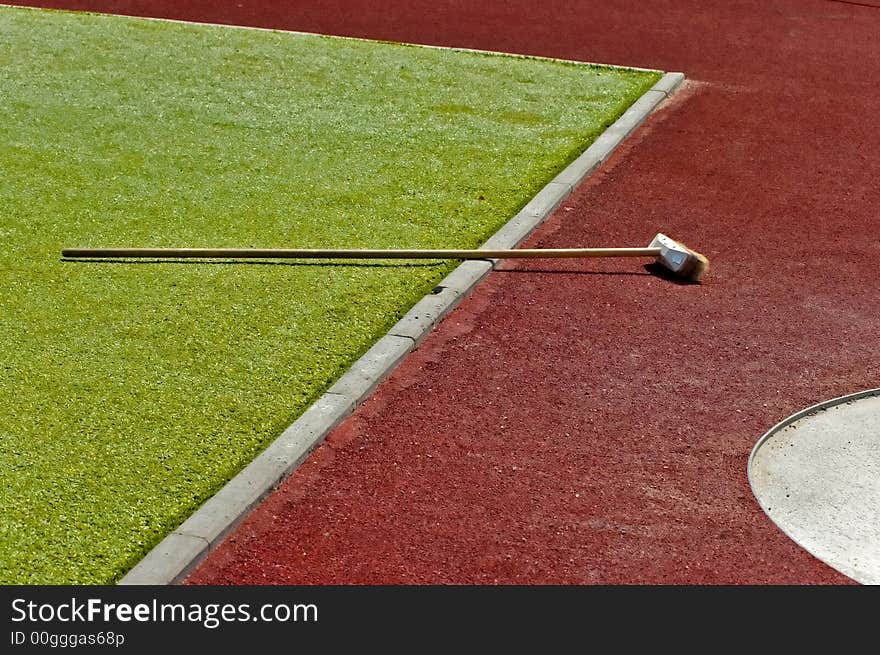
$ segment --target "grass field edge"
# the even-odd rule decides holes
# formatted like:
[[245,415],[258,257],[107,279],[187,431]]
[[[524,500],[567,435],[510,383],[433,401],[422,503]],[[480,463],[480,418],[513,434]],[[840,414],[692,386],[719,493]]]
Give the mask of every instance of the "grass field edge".
[[509,52],[398,41],[339,35],[293,30],[215,22],[187,20],[116,13],[37,7],[22,5],[11,5],[0,2],[0,8],[11,8],[24,10],[105,16],[114,16],[134,20],[155,21],[175,24],[241,30],[250,30],[322,38],[327,38],[411,47],[448,50],[452,52],[556,62],[562,64],[584,66],[605,69],[651,73],[663,72],[656,69],[625,65],[619,65]]
[[[119,580],[118,585],[168,585],[180,583],[237,527],[256,506],[276,488],[320,445],[331,431],[353,412],[429,333],[492,271],[497,259],[463,261],[434,290],[419,301],[292,424],[259,455],[145,556]],[[547,219],[583,179],[589,176],[661,103],[675,92],[685,79],[684,73],[668,72],[635,102],[574,161],[553,179],[480,248],[486,249],[515,248]]]

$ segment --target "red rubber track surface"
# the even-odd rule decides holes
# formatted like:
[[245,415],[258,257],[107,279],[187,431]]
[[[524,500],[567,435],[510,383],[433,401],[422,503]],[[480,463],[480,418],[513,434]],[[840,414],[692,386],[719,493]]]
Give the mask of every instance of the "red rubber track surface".
[[660,230],[706,254],[713,264],[702,285],[680,285],[649,273],[639,260],[510,261],[478,288],[330,438],[189,577],[189,584],[512,583],[657,584],[844,584],[852,582],[795,545],[764,515],[750,491],[745,468],[753,443],[777,421],[814,402],[880,385],[880,299],[877,282],[880,157],[880,11],[869,7],[817,0],[635,2],[406,0],[184,2],[70,1],[28,4],[230,23],[523,53],[685,72],[689,80],[526,244],[532,247],[645,245]]

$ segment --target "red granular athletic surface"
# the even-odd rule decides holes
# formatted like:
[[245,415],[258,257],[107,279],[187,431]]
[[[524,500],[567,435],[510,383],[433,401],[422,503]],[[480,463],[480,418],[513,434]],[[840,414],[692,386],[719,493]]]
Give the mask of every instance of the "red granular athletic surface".
[[534,54],[685,72],[688,83],[552,216],[527,244],[533,247],[645,245],[660,230],[706,254],[713,264],[702,285],[680,285],[650,274],[638,260],[513,260],[489,277],[347,421],[190,576],[189,584],[479,583],[694,584],[843,584],[852,582],[796,546],[764,515],[750,491],[745,468],[753,443],[777,421],[817,401],[878,386],[880,317],[876,265],[880,255],[876,215],[880,202],[880,64],[880,10],[820,0],[603,2],[566,1],[478,3],[455,0],[354,0],[317,3],[242,0],[238,3],[70,1],[32,4],[232,23]]

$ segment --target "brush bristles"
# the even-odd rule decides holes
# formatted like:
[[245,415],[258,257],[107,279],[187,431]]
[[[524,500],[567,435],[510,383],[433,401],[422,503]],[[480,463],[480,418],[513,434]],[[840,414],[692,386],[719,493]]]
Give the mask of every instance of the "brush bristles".
[[709,264],[709,260],[703,255],[685,247],[689,254],[688,261],[679,274],[684,279],[691,282],[699,282],[703,274],[708,270]]
[[648,248],[658,249],[657,262],[669,270],[678,277],[691,282],[698,282],[708,268],[708,259],[685,245],[674,240],[662,233],[658,233],[650,243]]

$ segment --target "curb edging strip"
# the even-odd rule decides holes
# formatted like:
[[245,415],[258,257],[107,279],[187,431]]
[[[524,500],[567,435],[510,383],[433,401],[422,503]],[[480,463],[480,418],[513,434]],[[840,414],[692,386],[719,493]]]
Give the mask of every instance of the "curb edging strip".
[[[750,487],[754,497],[759,498],[752,481],[751,471],[759,450],[769,439],[786,428],[802,419],[842,404],[853,402],[862,399],[872,397],[880,397],[880,388],[873,388],[826,400],[807,407],[785,418],[774,425],[757,440],[752,448],[747,462],[746,471]],[[763,511],[767,512],[759,501]],[[768,518],[772,519],[768,513]]]
[[[448,314],[489,274],[499,260],[488,259],[464,261],[440,282],[435,291],[420,300],[344,374],[271,444],[133,567],[117,584],[124,585],[166,585],[179,583],[267,496],[294,471],[337,425],[347,418],[430,332]],[[575,160],[550,182],[509,221],[482,245],[481,249],[511,249],[519,245],[569,196],[579,183],[601,165],[622,142],[667,98],[681,85],[685,78],[683,72],[666,74],[634,103]]]

